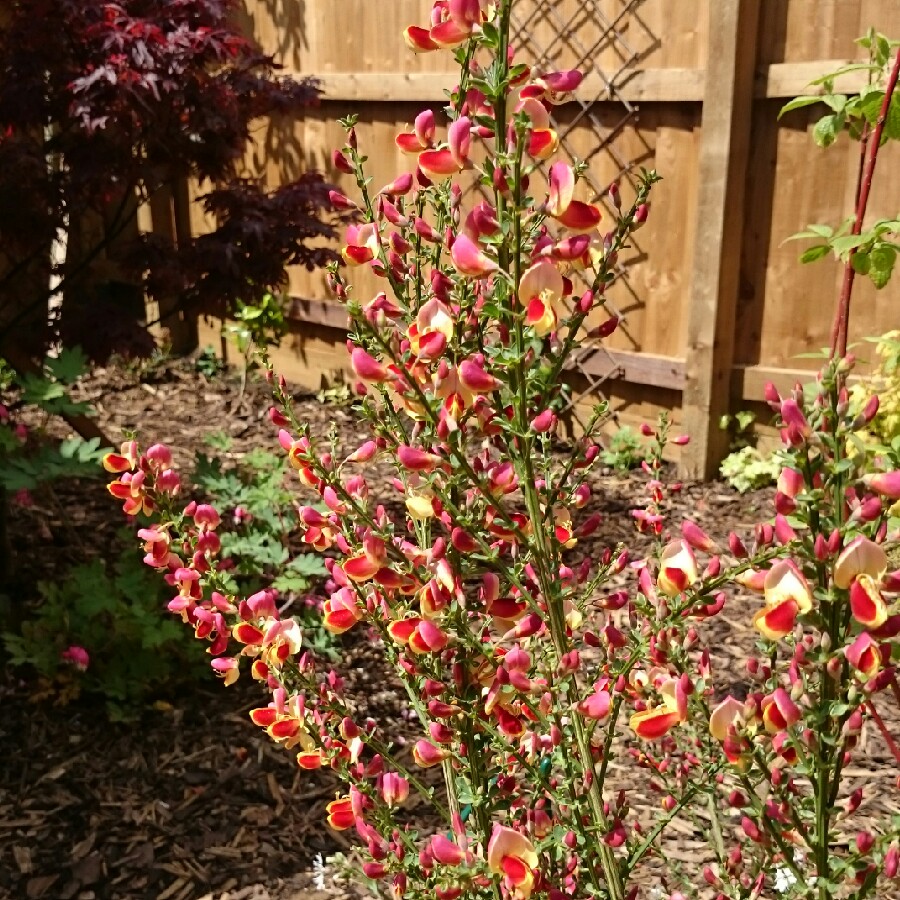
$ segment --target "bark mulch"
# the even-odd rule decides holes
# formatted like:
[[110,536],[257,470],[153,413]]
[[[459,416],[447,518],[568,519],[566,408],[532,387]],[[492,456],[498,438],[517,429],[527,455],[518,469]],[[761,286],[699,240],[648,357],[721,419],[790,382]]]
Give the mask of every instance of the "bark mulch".
[[[337,785],[327,774],[302,772],[247,719],[247,711],[265,700],[258,686],[247,679],[226,690],[210,679],[146,711],[137,723],[110,724],[99,703],[84,699],[62,707],[35,700],[31,687],[8,674],[0,684],[0,897],[28,900],[150,900],[321,900],[362,896],[357,890],[337,883],[327,857],[336,852],[353,853],[350,840],[324,826],[324,805],[335,796]],[[124,430],[135,431],[143,441],[160,440],[172,445],[185,465],[210,431],[223,430],[233,439],[231,453],[238,455],[256,446],[276,448],[275,432],[265,416],[267,388],[251,379],[243,394],[235,377],[201,377],[189,362],[166,362],[144,370],[111,369],[95,373],[81,388],[110,437],[117,441]],[[19,603],[34,602],[27,589],[36,579],[64,578],[67,567],[107,544],[122,522],[101,481],[60,484],[52,500],[14,509],[12,527]],[[361,708],[401,733],[407,729],[403,705],[371,642],[351,634],[343,643],[340,666]],[[741,497],[720,483],[689,485],[677,496],[675,518],[687,515],[720,536],[733,528],[745,533],[766,510],[766,492]],[[639,474],[608,474],[593,499],[605,522],[588,553],[621,540],[634,544],[634,528],[628,512],[642,498],[645,478]],[[742,661],[753,644],[749,610],[731,604],[709,625],[717,665],[732,690],[741,690]],[[879,737],[870,734],[873,769],[852,770],[851,777],[868,786],[863,810],[897,814],[896,767]],[[333,424],[347,444],[362,440],[362,431],[347,408],[302,398],[299,411],[323,434]],[[694,862],[704,846],[690,828],[672,837],[672,857]],[[643,820],[657,815],[658,797],[633,798]],[[612,775],[628,779],[628,765]]]

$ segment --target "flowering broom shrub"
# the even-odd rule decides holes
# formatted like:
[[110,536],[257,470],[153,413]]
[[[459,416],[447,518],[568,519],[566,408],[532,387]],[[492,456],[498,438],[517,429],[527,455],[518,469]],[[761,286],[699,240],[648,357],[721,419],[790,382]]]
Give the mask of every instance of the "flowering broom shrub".
[[[601,312],[614,261],[646,218],[655,173],[644,173],[629,203],[611,186],[611,219],[581,195],[578,167],[553,159],[559,143],[548,112],[580,85],[577,71],[541,73],[516,62],[509,41],[510,0],[435,0],[430,25],[407,28],[405,40],[417,53],[453,48],[461,65],[460,84],[451,92],[446,129],[427,110],[397,140],[414,168],[377,191],[369,183],[351,119],[334,164],[357,178],[357,198],[332,195],[337,206],[359,211],[342,253],[349,268],[366,266],[384,281],[376,297],[354,298],[342,270],[332,269],[331,281],[353,322],[347,345],[371,438],[352,448],[318,436],[296,418],[283,380],[272,379],[277,403],[270,412],[282,448],[312,502],[300,509],[307,543],[325,555],[330,579],[323,624],[334,633],[369,627],[401,682],[420,730],[410,759],[375,722],[352,715],[339,673],[316,662],[295,620],[281,617],[272,591],[236,597],[217,570],[220,516],[213,507],[182,500],[170,449],[126,444],[105,462],[118,476],[109,488],[129,513],[147,512],[155,523],[141,532],[147,559],[174,587],[169,607],[209,643],[213,668],[230,684],[247,668],[272,694],[250,717],[306,769],[330,768],[346,787],[326,809],[329,826],[358,833],[363,873],[394,898],[634,898],[651,883],[653,897],[864,897],[898,873],[898,822],[855,828],[863,790],[849,790],[846,773],[867,719],[883,726],[878,707],[898,693],[891,657],[900,622],[893,605],[900,574],[888,572],[885,499],[900,496],[895,458],[881,472],[866,472],[845,453],[846,442],[874,415],[874,401],[859,416],[848,413],[845,349],[835,353],[808,402],[800,391],[767,394],[782,423],[785,459],[772,516],[749,537],[730,534],[715,542],[692,521],[670,522],[662,456],[669,435],[661,424],[646,462],[648,503],[633,512],[638,529],[653,538],[649,558],[616,546],[586,557],[578,551],[600,522],[590,503],[603,407],[566,457],[553,452],[561,371],[586,334],[602,340],[617,324]],[[717,688],[707,629],[726,604],[755,627],[760,642],[739,697]],[[677,818],[708,839],[709,853],[688,866],[665,854],[668,826]],[[401,810],[411,791],[430,803],[437,824],[432,835],[412,829]],[[398,504],[377,503],[370,488],[374,464],[389,469]],[[659,798],[658,814],[648,825],[634,810],[639,783]],[[484,200],[464,200],[465,180],[480,188]],[[440,771],[440,789],[424,770]]]

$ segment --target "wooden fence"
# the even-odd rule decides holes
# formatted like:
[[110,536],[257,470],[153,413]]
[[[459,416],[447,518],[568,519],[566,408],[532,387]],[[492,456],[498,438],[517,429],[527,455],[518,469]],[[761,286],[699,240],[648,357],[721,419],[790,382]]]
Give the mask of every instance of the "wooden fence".
[[[825,152],[814,148],[809,131],[818,111],[800,110],[776,121],[783,100],[803,92],[811,79],[865,53],[853,41],[871,27],[900,38],[900,0],[516,0],[517,44],[524,58],[551,68],[588,64],[588,74],[575,102],[559,108],[558,124],[567,151],[588,161],[596,189],[619,177],[626,188],[635,167],[655,168],[665,178],[654,191],[651,219],[640,233],[610,299],[626,320],[605,351],[586,355],[574,380],[601,390],[624,421],[650,420],[663,408],[694,437],[680,459],[686,476],[709,476],[727,447],[718,423],[721,414],[758,405],[767,380],[786,388],[817,363],[796,355],[825,347],[840,276],[836,264],[797,265],[798,245],[782,242],[810,222],[838,222],[852,210],[858,163],[857,148],[844,139]],[[271,185],[313,166],[340,184],[344,177],[330,169],[330,151],[343,142],[336,120],[352,111],[360,114],[359,143],[370,158],[375,184],[386,183],[410,164],[395,148],[393,137],[427,104],[438,110],[455,77],[449,53],[414,55],[406,50],[400,33],[407,24],[427,21],[430,0],[245,0],[246,21],[261,44],[293,72],[318,76],[325,92],[322,105],[299,120],[270,121],[258,134],[247,166]],[[294,272],[290,282],[295,328],[275,360],[288,376],[311,387],[342,374],[344,312],[328,296],[323,273]],[[879,294],[859,283],[853,322],[854,340],[900,326],[897,283]],[[900,157],[894,144],[880,161],[870,215],[896,215],[900,195]],[[860,75],[846,77],[838,86],[859,85]],[[364,297],[374,281],[357,288]],[[202,325],[201,340],[214,333]]]

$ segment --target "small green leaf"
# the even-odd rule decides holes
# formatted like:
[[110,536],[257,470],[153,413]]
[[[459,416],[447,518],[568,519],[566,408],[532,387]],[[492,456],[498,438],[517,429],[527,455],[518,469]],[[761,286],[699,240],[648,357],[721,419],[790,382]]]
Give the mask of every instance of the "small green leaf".
[[807,226],[809,232],[827,239],[833,235],[834,231],[830,226],[821,224],[811,224]]
[[897,252],[893,247],[883,244],[879,244],[870,252],[870,268],[868,274],[877,290],[882,290],[890,280],[897,257]]
[[874,126],[876,122],[882,106],[884,97],[884,91],[879,89],[869,92],[866,96],[862,98],[860,106],[862,113],[869,125]]
[[817,146],[824,148],[831,146],[834,142],[836,138],[839,125],[839,117],[836,113],[822,117],[816,124],[813,130],[813,138]]
[[863,251],[855,253],[851,256],[850,261],[851,265],[855,272],[861,275],[867,275],[871,267],[871,258],[868,252]]
[[831,242],[831,247],[835,254],[843,259],[847,259],[847,254],[871,239],[869,235],[858,235],[852,234],[837,238]]
[[80,347],[63,349],[56,358],[47,358],[44,363],[45,368],[52,374],[55,379],[66,384],[71,384],[88,371],[88,359]]
[[778,119],[780,119],[786,114],[796,109],[807,107],[824,101],[822,95],[803,95],[788,101],[781,109],[778,114]]
[[804,264],[810,263],[819,260],[830,253],[830,247],[826,244],[821,244],[809,248],[800,255],[800,262]]
[[900,140],[900,98],[896,93],[891,100],[885,122],[884,131],[885,137],[890,140]]

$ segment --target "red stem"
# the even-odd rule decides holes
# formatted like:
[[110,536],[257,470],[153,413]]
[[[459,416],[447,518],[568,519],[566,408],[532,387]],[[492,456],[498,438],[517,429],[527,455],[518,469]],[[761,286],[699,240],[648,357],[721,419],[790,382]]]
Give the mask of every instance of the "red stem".
[[890,733],[875,706],[873,700],[869,699],[866,704],[882,735],[890,750],[898,764],[900,764],[900,749]]
[[891,687],[894,694],[895,698],[898,702],[898,706],[900,706],[900,685],[897,680],[896,675],[894,675],[891,680]]
[[[900,51],[898,51],[888,79],[880,112],[873,131],[868,140],[868,148],[863,144],[863,151],[866,155],[858,192],[855,219],[851,234],[860,235],[865,215],[882,136],[892,97],[900,77]],[[853,250],[847,258],[840,297],[833,325],[831,350],[832,358],[842,358],[847,354],[848,327],[852,292],[856,273],[852,266]]]

